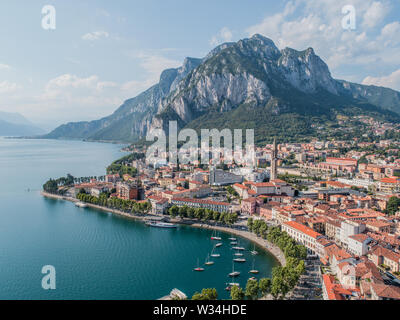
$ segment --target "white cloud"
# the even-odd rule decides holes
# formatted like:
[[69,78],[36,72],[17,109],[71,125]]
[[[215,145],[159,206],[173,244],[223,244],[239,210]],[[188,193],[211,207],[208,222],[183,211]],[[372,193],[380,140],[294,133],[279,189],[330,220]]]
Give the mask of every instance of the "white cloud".
[[0,70],[7,70],[11,69],[11,66],[10,66],[6,64],[1,64],[0,62]]
[[225,42],[229,42],[232,41],[233,37],[233,35],[232,31],[228,28],[227,27],[223,27],[219,32],[217,35],[213,36],[211,40],[210,41],[210,45],[215,46],[216,46]]
[[309,47],[313,47],[318,55],[328,64],[334,75],[345,69],[349,72],[352,68],[357,69],[359,82],[366,76],[360,76],[360,69],[365,68],[367,74],[371,74],[371,69],[376,68],[379,72],[383,67],[390,68],[399,64],[398,57],[399,48],[398,33],[398,22],[394,22],[385,26],[385,22],[391,7],[389,0],[374,1],[370,0],[352,0],[351,4],[355,7],[357,20],[356,30],[343,30],[342,25],[342,8],[349,4],[348,0],[294,0],[288,2],[280,12],[266,16],[264,20],[257,24],[251,26],[246,30],[249,36],[259,33],[272,39],[279,48],[290,47],[299,50],[303,50]]
[[386,87],[391,88],[395,90],[400,90],[400,69],[399,69],[387,76],[377,77],[373,77],[369,76],[364,79],[362,83],[368,85],[373,85]]
[[363,17],[363,25],[370,28],[374,27],[381,22],[382,22],[389,10],[389,7],[381,2],[373,2],[370,6],[366,11]]
[[98,40],[102,38],[107,38],[109,37],[109,33],[105,31],[96,31],[88,33],[87,33],[84,35],[82,37],[83,40],[93,41]]
[[14,83],[7,81],[4,81],[0,82],[0,94],[11,93],[15,92],[18,88],[18,85],[15,83]]

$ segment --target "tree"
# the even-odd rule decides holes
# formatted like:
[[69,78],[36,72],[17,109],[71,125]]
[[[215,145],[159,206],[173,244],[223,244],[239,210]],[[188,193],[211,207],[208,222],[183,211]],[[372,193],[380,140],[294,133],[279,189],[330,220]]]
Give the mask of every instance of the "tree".
[[233,300],[244,300],[245,294],[242,288],[240,288],[237,286],[233,286],[230,293],[232,301]]
[[176,217],[177,216],[179,212],[179,208],[177,206],[173,206],[169,209],[169,213],[172,218]]
[[261,292],[264,296],[270,293],[271,287],[271,279],[267,278],[261,278],[259,282],[259,288]]
[[52,179],[49,179],[43,186],[43,190],[46,192],[56,194],[58,191],[58,185],[56,181]]
[[278,299],[279,297],[284,298],[288,291],[288,290],[287,286],[284,280],[281,276],[274,276],[271,285],[271,294],[273,295],[274,299]]
[[217,291],[215,288],[205,288],[207,289],[202,289],[201,293],[196,292],[192,297],[192,300],[217,300],[218,296]]
[[393,215],[399,210],[400,204],[400,198],[396,197],[391,197],[388,202],[386,210],[389,215]]
[[249,299],[253,300],[257,299],[259,291],[259,288],[257,280],[249,279],[246,285],[245,294]]

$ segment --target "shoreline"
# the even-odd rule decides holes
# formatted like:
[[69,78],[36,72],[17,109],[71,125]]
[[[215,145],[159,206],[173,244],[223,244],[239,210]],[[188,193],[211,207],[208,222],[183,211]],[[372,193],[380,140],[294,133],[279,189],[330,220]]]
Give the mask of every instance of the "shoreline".
[[[197,222],[191,223],[187,223],[183,220],[175,219],[171,219],[171,222],[174,223],[191,227],[204,229],[221,231],[226,233],[244,238],[257,245],[265,251],[273,256],[278,262],[282,266],[286,266],[286,260],[282,251],[278,247],[266,240],[258,237],[254,234],[248,231],[238,230],[226,227],[214,226],[202,223]],[[88,203],[85,203],[88,207],[113,214],[122,217],[138,221],[143,221],[149,218],[155,218],[160,216],[148,214],[144,216],[138,216],[126,213],[122,211]],[[42,191],[39,193],[44,197],[59,200],[68,201],[74,203],[80,202],[79,200],[71,197],[64,196],[52,194]]]

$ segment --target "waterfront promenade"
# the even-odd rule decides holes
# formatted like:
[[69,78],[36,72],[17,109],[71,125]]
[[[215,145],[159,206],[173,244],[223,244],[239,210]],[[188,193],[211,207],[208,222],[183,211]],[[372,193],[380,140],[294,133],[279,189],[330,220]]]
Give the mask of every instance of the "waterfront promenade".
[[[252,242],[260,246],[261,248],[270,253],[275,257],[282,266],[286,266],[286,261],[283,253],[278,247],[271,243],[267,240],[263,239],[248,231],[242,230],[226,227],[216,226],[191,220],[185,219],[184,220],[175,218],[176,219],[170,219],[171,223],[181,224],[193,227],[221,231],[247,239]],[[118,210],[101,206],[88,203],[85,203],[88,207],[107,212],[126,218],[135,220],[144,221],[148,219],[155,218],[160,218],[160,216],[149,214],[142,216],[136,215]],[[69,201],[75,203],[80,202],[76,198],[52,194],[42,191],[41,195],[45,197],[60,200]]]

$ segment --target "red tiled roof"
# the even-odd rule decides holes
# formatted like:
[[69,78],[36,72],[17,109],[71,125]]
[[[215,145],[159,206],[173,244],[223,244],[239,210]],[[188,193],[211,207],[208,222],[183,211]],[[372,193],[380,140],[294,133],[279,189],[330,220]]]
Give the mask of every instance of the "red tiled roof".
[[284,224],[301,232],[310,236],[315,239],[320,236],[321,236],[321,234],[306,226],[297,222],[293,221],[287,221],[289,222],[284,222]]

